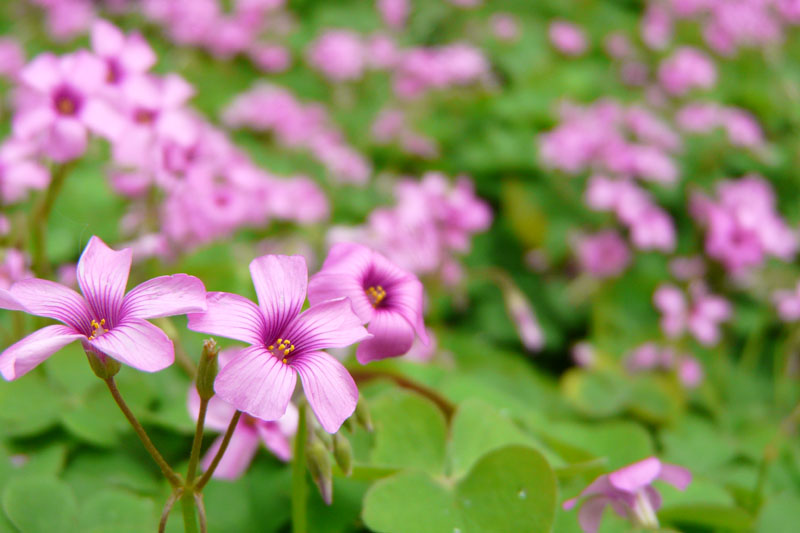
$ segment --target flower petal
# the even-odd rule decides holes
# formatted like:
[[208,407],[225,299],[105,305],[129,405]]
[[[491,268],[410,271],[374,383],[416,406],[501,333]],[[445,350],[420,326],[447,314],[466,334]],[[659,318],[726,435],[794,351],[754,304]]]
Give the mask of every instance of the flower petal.
[[146,72],[156,63],[157,58],[154,52],[146,40],[141,36],[137,34],[129,35],[127,42],[119,55],[119,60],[128,72],[137,74]]
[[582,505],[579,512],[578,517],[579,522],[584,533],[596,533],[599,527],[603,512],[608,502],[608,498],[600,496],[586,500]]
[[92,25],[90,33],[90,39],[93,50],[100,56],[112,56],[118,54],[121,50],[125,41],[125,36],[121,30],[111,23],[105,20],[100,19],[95,21]]
[[143,283],[134,288],[124,297],[120,316],[142,318],[154,318],[202,312],[207,309],[205,288],[202,282],[196,277],[184,274],[177,274],[173,275],[157,277]]
[[305,394],[317,418],[324,429],[330,433],[335,433],[344,421],[354,413],[358,399],[358,390],[354,381],[344,366],[334,358],[325,352],[308,352],[299,354],[290,361],[290,365],[300,374]]
[[77,268],[77,277],[79,285],[97,320],[106,319],[110,321],[111,326],[115,326],[124,296],[131,264],[132,253],[130,248],[120,251],[116,251],[107,246],[99,237],[93,236],[86,247],[79,260]]
[[16,300],[8,290],[4,289],[0,289],[0,308],[3,309],[17,311],[25,311],[24,307]]
[[662,466],[658,458],[654,457],[650,457],[619,469],[608,474],[608,480],[613,487],[619,490],[631,493],[635,492],[639,489],[650,484],[659,476]]
[[0,374],[8,381],[14,380],[22,376],[37,366],[61,348],[84,336],[69,327],[61,325],[51,325],[36,331],[5,349],[0,355]]
[[51,91],[57,85],[62,81],[59,70],[58,59],[53,53],[43,53],[35,58],[24,68],[20,74],[20,78],[24,83],[33,88],[44,93]]
[[49,137],[44,149],[47,155],[57,162],[63,163],[79,157],[85,152],[88,141],[88,135],[85,127],[81,122],[74,118],[70,117],[59,117],[53,123],[49,133]]
[[243,297],[233,294],[221,292],[211,292],[206,295],[207,310],[203,313],[193,313],[188,315],[188,328],[191,330],[233,339],[253,344],[262,345],[264,341],[266,327],[263,312],[255,304]]
[[685,490],[691,481],[692,479],[692,473],[687,469],[681,466],[665,463],[661,463],[661,471],[658,477],[663,481],[681,490]]
[[320,303],[311,307],[296,317],[285,329],[280,332],[280,336],[285,339],[290,339],[297,349],[296,353],[319,350],[325,348],[336,348],[349,346],[369,336],[357,315],[353,312],[350,300],[345,297]]
[[414,330],[410,323],[400,314],[396,312],[379,308],[366,330],[374,336],[362,342],[358,347],[356,354],[358,361],[363,364],[376,360],[399,356],[408,352],[413,344],[414,338]]
[[[225,432],[236,410],[232,405],[216,396],[210,399],[208,404],[205,422],[205,427],[218,432]],[[195,387],[191,386],[188,393],[187,405],[188,411],[195,421],[199,415],[200,403],[200,398]]]
[[[257,451],[259,446],[259,436],[253,429],[246,426],[240,422],[233,434],[227,448],[212,477],[218,479],[234,480],[238,478],[246,471]],[[223,437],[218,437],[207,452],[202,461],[202,466],[204,470],[208,469],[221,445]]]
[[343,297],[350,299],[354,311],[363,323],[368,323],[374,315],[375,309],[368,298],[363,286],[356,273],[329,271],[323,270],[312,276],[308,288],[308,297],[310,304],[314,306],[322,302]]
[[215,390],[220,398],[234,405],[238,409],[264,421],[276,420],[282,417],[285,413],[296,384],[296,374],[292,369],[261,347],[251,347],[243,350],[221,370],[215,381]]
[[54,319],[62,322],[87,335],[91,334],[91,313],[84,299],[76,292],[64,286],[52,281],[34,278],[29,278],[15,283],[9,291],[14,299],[30,314]]
[[277,423],[269,422],[270,423],[259,424],[256,429],[261,439],[269,450],[282,461],[286,462],[290,460],[292,456],[291,444],[289,438],[281,430]]
[[131,367],[147,372],[154,372],[159,371],[171,365],[174,360],[174,350],[173,343],[161,329],[141,319],[127,319],[107,332],[87,342],[95,349]]
[[260,307],[264,310],[267,321],[268,338],[276,337],[299,313],[305,300],[308,279],[305,259],[301,256],[266,255],[255,259],[250,263],[250,271],[257,294]]

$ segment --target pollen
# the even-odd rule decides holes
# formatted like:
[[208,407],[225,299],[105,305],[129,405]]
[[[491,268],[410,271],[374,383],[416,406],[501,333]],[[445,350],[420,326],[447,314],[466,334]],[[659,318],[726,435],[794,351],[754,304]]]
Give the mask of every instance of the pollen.
[[373,307],[377,307],[386,297],[387,293],[381,285],[371,286],[365,291]]
[[93,340],[96,338],[109,331],[105,326],[106,322],[106,319],[102,319],[98,322],[99,321],[93,319],[90,324],[92,328],[92,334],[88,338],[89,340]]
[[72,115],[76,112],[76,107],[75,103],[71,98],[64,96],[57,99],[56,104],[57,109],[61,114],[66,115]]
[[281,358],[284,363],[288,362],[287,361],[286,357],[290,354],[296,349],[289,339],[285,339],[279,338],[275,344],[271,344],[266,348],[277,357]]

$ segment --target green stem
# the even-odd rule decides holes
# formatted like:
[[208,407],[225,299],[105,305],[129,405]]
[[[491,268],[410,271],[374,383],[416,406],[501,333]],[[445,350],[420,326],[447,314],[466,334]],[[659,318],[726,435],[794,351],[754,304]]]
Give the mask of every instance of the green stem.
[[222,441],[219,449],[208,469],[198,481],[195,487],[195,492],[201,492],[203,488],[209,481],[217,467],[228,446],[234,431],[237,426],[242,413],[241,411],[236,411],[231,420]]
[[180,477],[176,474],[153,444],[143,427],[127,405],[122,397],[113,377],[104,380],[112,396],[128,421],[131,425],[147,451],[158,465],[164,475],[173,487],[180,487],[184,484]]
[[71,167],[68,163],[56,166],[52,174],[50,183],[44,195],[32,212],[31,224],[32,270],[38,277],[43,278],[50,273],[50,265],[47,257],[46,244],[46,236],[49,217],[56,199],[62,188]]
[[162,512],[159,524],[158,533],[164,533],[165,531],[168,520],[173,507],[178,498],[180,498],[183,492],[182,488],[176,488],[172,493],[166,503]]
[[195,500],[193,491],[187,489],[181,497],[184,525],[184,529],[185,533],[198,533],[198,529],[197,518],[195,510]]
[[192,491],[197,469],[202,441],[205,421],[209,399],[200,397],[200,405],[196,428],[191,451],[186,480],[186,486],[187,490]]
[[292,464],[292,494],[291,501],[292,533],[307,533],[307,508],[308,488],[307,484],[305,458],[307,436],[306,423],[306,411],[307,407],[304,403],[298,407],[299,413],[297,431],[295,436],[293,457]]

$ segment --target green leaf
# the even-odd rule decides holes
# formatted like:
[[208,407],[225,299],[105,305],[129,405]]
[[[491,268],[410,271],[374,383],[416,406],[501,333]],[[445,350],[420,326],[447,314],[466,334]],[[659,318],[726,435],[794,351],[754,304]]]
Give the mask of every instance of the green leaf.
[[623,410],[629,398],[629,390],[625,382],[618,376],[609,373],[591,372],[576,368],[566,372],[562,378],[561,384],[563,393],[576,409],[582,413],[594,417],[604,417],[616,414]]
[[548,432],[548,436],[569,446],[584,450],[594,457],[607,458],[607,470],[613,470],[644,458],[653,454],[653,444],[649,433],[641,426],[633,422],[621,421],[614,421],[587,425],[567,422],[552,424]]
[[118,431],[126,429],[126,422],[117,407],[114,403],[104,385],[99,384],[94,387],[80,400],[80,404],[73,409],[64,413],[61,421],[65,428],[76,437],[89,443],[103,447],[112,447],[118,443]]
[[687,504],[663,509],[659,512],[659,517],[665,525],[672,526],[680,529],[687,527],[703,528],[715,531],[752,531],[753,523],[752,517],[741,508],[710,504]]
[[394,389],[378,397],[370,404],[375,428],[375,443],[370,460],[377,465],[417,468],[433,473],[441,473],[445,456],[446,424],[444,416],[434,403],[417,394]]
[[467,477],[459,483],[456,489],[458,504],[468,533],[542,532],[550,530],[555,517],[556,501],[556,482],[554,473],[542,455],[531,448],[520,446],[510,446],[487,454],[474,467]]
[[10,521],[23,533],[48,533],[57,532],[61,533],[78,532],[77,521],[77,501],[70,487],[65,483],[57,479],[44,477],[16,478],[5,487],[2,496],[2,503],[3,509]]
[[758,533],[792,533],[796,532],[800,523],[800,496],[788,492],[773,496],[762,508],[757,521],[755,531]]
[[82,505],[80,515],[80,531],[95,531],[99,529],[111,531],[115,529],[133,532],[149,533],[156,529],[157,523],[155,505],[153,500],[139,497],[124,491],[112,489],[99,492],[89,497]]
[[35,435],[53,426],[57,421],[62,409],[62,399],[58,392],[38,373],[32,373],[10,383],[4,383],[0,390],[0,433],[15,437]]

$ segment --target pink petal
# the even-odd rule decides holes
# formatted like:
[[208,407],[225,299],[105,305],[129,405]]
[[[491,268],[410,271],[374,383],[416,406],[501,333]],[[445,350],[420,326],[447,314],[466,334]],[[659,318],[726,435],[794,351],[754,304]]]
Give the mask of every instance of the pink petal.
[[325,301],[345,297],[349,298],[354,311],[363,323],[368,323],[374,315],[375,309],[367,296],[363,286],[357,277],[357,273],[349,273],[337,271],[327,271],[323,270],[311,277],[308,288],[308,296],[309,302],[313,306]]
[[242,296],[221,292],[211,292],[206,295],[207,310],[203,313],[189,314],[187,327],[191,330],[238,340],[251,344],[262,345],[265,341],[265,331],[266,327],[263,312],[254,304]]
[[301,256],[266,255],[255,259],[250,264],[250,271],[257,294],[260,307],[266,313],[268,339],[276,338],[299,313],[305,300],[307,285],[307,269],[305,259]]
[[76,330],[90,334],[92,329],[90,323],[92,319],[91,313],[84,299],[76,292],[55,282],[34,278],[29,278],[15,283],[10,290],[12,297],[23,307],[25,311],[35,315],[54,319],[63,322]]
[[121,324],[115,326],[109,331],[87,342],[97,350],[131,367],[147,372],[155,372],[170,366],[174,360],[174,350],[173,343],[161,329],[143,320],[134,318],[127,319]]
[[[227,428],[236,410],[234,406],[214,395],[210,400],[208,404],[205,422],[205,427],[218,432],[224,432]],[[187,402],[187,407],[190,414],[195,421],[199,415],[200,403],[200,399],[194,384],[190,387]]]
[[117,55],[122,49],[125,39],[123,32],[113,24],[105,20],[99,19],[94,22],[91,29],[91,42],[92,48],[98,55],[106,57]]
[[608,499],[604,497],[596,497],[586,500],[581,506],[578,517],[579,522],[584,533],[594,533],[598,530],[604,509],[608,503]]
[[99,135],[109,140],[113,140],[118,139],[127,126],[127,123],[122,116],[113,108],[109,104],[99,99],[94,98],[87,100],[81,111],[81,119],[88,128]]
[[276,420],[282,417],[285,413],[296,384],[296,374],[292,369],[261,347],[251,347],[242,350],[238,356],[221,370],[215,381],[215,390],[220,398],[234,405],[237,409],[263,420]]
[[409,279],[387,288],[387,295],[391,290],[391,296],[387,296],[387,304],[391,309],[399,312],[409,323],[413,325],[417,334],[425,345],[429,344],[429,339],[424,326],[423,315],[423,295],[424,291],[422,283],[415,278]]
[[21,110],[13,115],[13,132],[16,137],[22,139],[28,139],[37,135],[50,127],[56,118],[56,116],[51,108],[47,105],[38,105],[30,108]]
[[44,147],[45,153],[55,161],[61,163],[69,161],[81,156],[85,152],[88,141],[88,135],[85,127],[81,122],[74,118],[58,117],[53,123],[49,133],[49,137]]
[[[233,480],[238,478],[246,471],[257,451],[259,446],[259,438],[257,433],[240,422],[232,436],[227,448],[212,477],[219,479]],[[208,469],[222,442],[222,437],[218,437],[207,452],[202,461],[203,470]]]
[[205,288],[202,282],[196,277],[184,274],[176,274],[174,275],[157,277],[147,281],[132,289],[123,299],[121,315],[126,317],[147,318],[154,318],[203,312],[207,309]]
[[173,74],[169,74],[164,79],[164,83],[162,89],[162,94],[163,104],[165,108],[175,108],[183,105],[187,100],[193,96],[194,92],[194,88],[180,76]]
[[126,71],[133,73],[143,73],[150,69],[156,62],[157,58],[152,49],[144,38],[137,34],[134,34],[129,37],[127,42],[119,55],[120,62],[124,67]]
[[69,83],[87,96],[92,94],[105,84],[105,80],[107,73],[107,68],[105,62],[93,54],[85,50],[78,50],[78,51],[60,58],[60,68],[65,79],[69,79]]
[[259,424],[256,428],[261,439],[265,445],[276,457],[285,462],[289,461],[292,456],[291,444],[289,438],[282,432],[277,423],[269,422],[270,423]]
[[317,418],[324,429],[330,433],[335,433],[344,421],[351,416],[355,409],[358,399],[358,390],[354,381],[343,365],[333,357],[324,352],[312,352],[299,354],[291,360],[290,364],[300,374],[305,394]]
[[99,237],[93,236],[86,247],[79,260],[77,267],[77,277],[79,285],[97,320],[106,319],[114,326],[123,301],[131,264],[132,253],[129,248],[121,251],[116,251],[107,246]]
[[659,475],[661,471],[661,463],[657,457],[649,457],[645,459],[624,467],[607,475],[611,485],[616,489],[627,492],[632,493],[652,483]]
[[183,110],[174,110],[172,111],[163,111],[155,126],[155,130],[160,136],[168,138],[185,147],[189,147],[196,142],[199,130],[196,118]]
[[3,309],[15,311],[25,311],[25,309],[12,295],[8,290],[4,289],[0,289],[0,308]]
[[8,381],[14,380],[24,375],[66,345],[84,336],[69,327],[61,325],[51,325],[36,331],[7,348],[0,355],[0,374]]
[[21,80],[26,84],[44,93],[48,93],[62,81],[58,66],[58,59],[53,53],[43,53],[35,58],[24,68],[20,74]]
[[369,336],[367,330],[362,326],[361,321],[352,310],[350,300],[346,298],[341,298],[314,305],[296,317],[280,334],[281,338],[288,339],[295,345],[297,352],[314,351],[325,348],[337,348],[349,346]]
[[358,361],[363,364],[376,360],[403,355],[409,351],[414,341],[414,330],[410,323],[397,312],[385,310],[379,308],[367,328],[368,332],[372,334],[373,338],[365,340],[359,345],[356,354]]
[[672,485],[680,490],[685,490],[691,481],[692,479],[692,473],[687,469],[680,466],[666,463],[662,463],[659,478],[663,481]]

